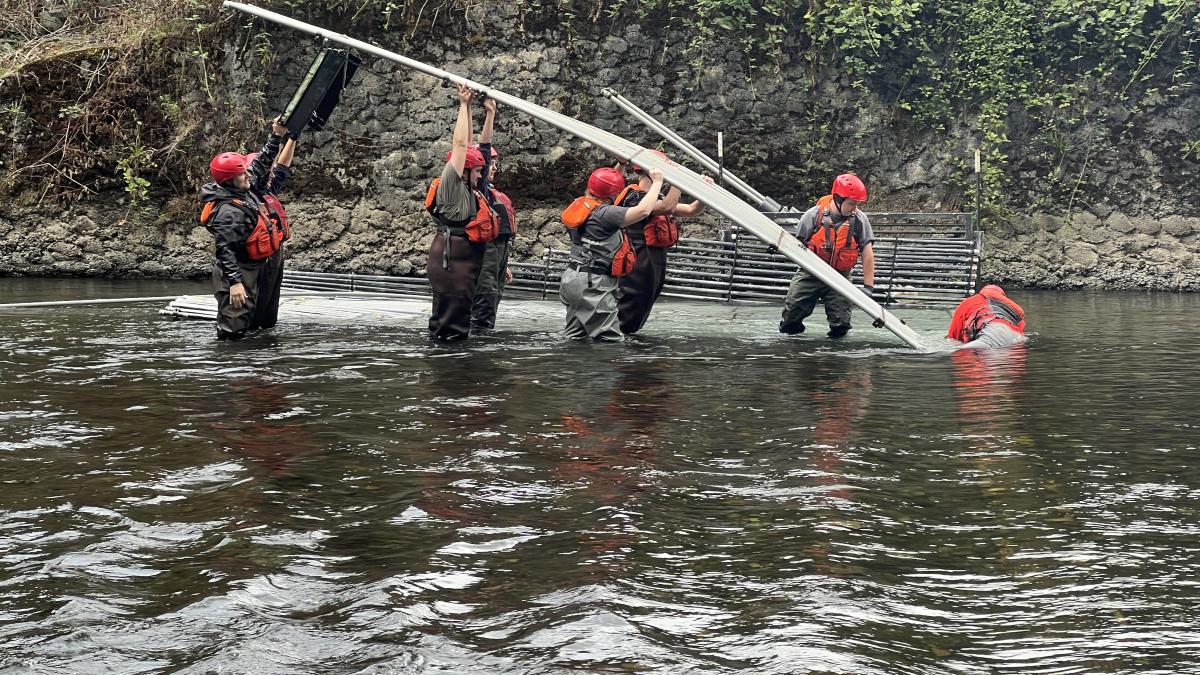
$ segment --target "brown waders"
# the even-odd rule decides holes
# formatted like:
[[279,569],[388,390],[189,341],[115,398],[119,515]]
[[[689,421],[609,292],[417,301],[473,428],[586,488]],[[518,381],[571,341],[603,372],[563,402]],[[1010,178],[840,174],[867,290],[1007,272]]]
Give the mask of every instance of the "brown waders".
[[483,244],[472,243],[465,235],[452,234],[444,227],[439,227],[430,246],[427,263],[427,276],[433,291],[432,312],[429,322],[429,332],[432,339],[450,342],[464,339],[469,336],[472,310],[485,248]]

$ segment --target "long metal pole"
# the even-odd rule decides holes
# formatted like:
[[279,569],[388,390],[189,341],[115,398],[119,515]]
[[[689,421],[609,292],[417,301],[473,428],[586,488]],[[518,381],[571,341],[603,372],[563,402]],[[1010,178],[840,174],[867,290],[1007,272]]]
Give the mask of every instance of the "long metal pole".
[[[0,309],[76,306],[115,304],[130,304],[150,302],[173,301],[188,295],[187,294],[167,296],[145,296],[118,298],[87,299],[59,301],[43,301],[19,303],[6,303],[0,304]],[[353,291],[312,291],[284,288],[282,292],[283,296],[334,296],[375,297],[394,297],[395,293],[386,293]]]
[[764,195],[735,175],[723,170],[723,162],[714,161],[673,130],[666,126],[611,88],[605,88],[601,92],[632,116],[661,135],[666,140],[694,159],[708,170],[719,173],[722,177],[718,181],[728,183],[747,197],[755,207],[764,212],[777,212],[782,210],[782,206],[772,199]]
[[770,245],[859,308],[915,349],[927,350],[918,335],[900,319],[886,310],[806,248],[794,237],[762,213],[717,185],[704,180],[700,175],[672,161],[657,156],[643,147],[587,124],[511,95],[367,43],[256,7],[227,0],[222,5],[234,9],[396,62],[437,78],[448,80],[487,94],[502,104],[551,124],[612,154],[622,161],[660,169],[670,183],[741,226],[765,243]]
[[181,296],[148,296],[117,298],[91,299],[59,301],[46,301],[15,303],[6,303],[0,304],[0,308],[24,308],[47,307],[116,304],[128,304],[148,302],[171,301]]

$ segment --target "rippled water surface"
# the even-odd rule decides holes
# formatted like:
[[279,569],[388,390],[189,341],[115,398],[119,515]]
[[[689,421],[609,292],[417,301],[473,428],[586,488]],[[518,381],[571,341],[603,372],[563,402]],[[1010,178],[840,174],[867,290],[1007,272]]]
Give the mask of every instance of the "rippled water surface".
[[[464,347],[431,346],[419,325],[291,324],[239,344],[217,344],[210,324],[161,320],[155,304],[0,311],[0,671],[23,673],[549,673],[562,672],[935,673],[1200,673],[1200,362],[1194,354],[1199,296],[1013,293],[1029,312],[1033,337],[1026,349],[917,356],[882,331],[856,329],[848,341],[831,347],[819,331],[789,339],[774,334],[778,308],[669,303],[657,310],[645,335],[622,345],[565,344],[557,337],[562,311],[555,303],[513,302],[503,306],[500,332]],[[0,301],[203,292],[203,285],[0,280]],[[936,338],[950,313],[928,310],[905,315],[920,333]]]

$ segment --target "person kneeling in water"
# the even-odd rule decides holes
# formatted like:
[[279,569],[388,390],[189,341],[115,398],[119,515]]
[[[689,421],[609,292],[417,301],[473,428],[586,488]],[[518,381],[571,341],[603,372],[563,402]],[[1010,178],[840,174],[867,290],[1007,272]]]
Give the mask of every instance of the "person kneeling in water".
[[1025,317],[1023,309],[1005,295],[1005,291],[998,285],[985,285],[977,294],[963,300],[955,310],[948,330],[947,337],[965,344],[958,348],[982,348],[1005,347],[1023,343],[1027,340],[1025,333]]
[[663,181],[663,172],[654,168],[648,169],[651,185],[639,203],[631,207],[615,206],[612,201],[625,189],[625,181],[620,171],[609,166],[594,170],[588,180],[586,194],[576,199],[563,213],[562,219],[570,234],[572,244],[569,262],[561,277],[559,297],[568,310],[565,334],[568,338],[590,337],[594,340],[620,340],[623,336],[618,327],[618,278],[632,271],[636,256],[626,233],[627,227],[648,217],[656,203]]

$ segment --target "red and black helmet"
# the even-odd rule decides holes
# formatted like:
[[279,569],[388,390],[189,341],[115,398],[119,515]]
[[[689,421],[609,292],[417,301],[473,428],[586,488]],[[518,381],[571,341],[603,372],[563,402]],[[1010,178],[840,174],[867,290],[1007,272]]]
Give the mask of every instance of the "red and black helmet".
[[611,199],[618,195],[625,187],[625,181],[620,171],[611,167],[602,167],[593,171],[589,177],[586,190],[591,194],[602,199]]
[[249,163],[246,157],[238,153],[230,152],[225,152],[214,157],[210,163],[210,174],[215,182],[222,183],[231,180],[247,171]]
[[851,173],[836,176],[831,191],[833,195],[851,199],[861,203],[867,201],[868,195],[866,187],[860,178]]

